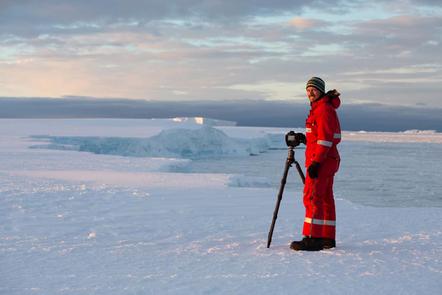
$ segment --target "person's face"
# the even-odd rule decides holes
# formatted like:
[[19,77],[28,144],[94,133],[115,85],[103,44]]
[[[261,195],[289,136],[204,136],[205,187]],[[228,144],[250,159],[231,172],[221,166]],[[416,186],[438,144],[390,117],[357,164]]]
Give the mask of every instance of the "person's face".
[[310,102],[313,102],[318,99],[321,95],[321,90],[320,92],[317,88],[310,86],[311,87],[307,87],[306,91],[307,93],[308,99],[309,97]]

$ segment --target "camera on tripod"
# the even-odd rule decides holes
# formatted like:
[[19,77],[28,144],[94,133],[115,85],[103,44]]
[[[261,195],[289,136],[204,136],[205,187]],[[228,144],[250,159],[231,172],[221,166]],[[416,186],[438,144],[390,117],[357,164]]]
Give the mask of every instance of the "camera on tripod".
[[293,148],[297,146],[301,143],[305,143],[305,138],[304,134],[300,133],[296,133],[293,131],[289,131],[285,136],[285,140],[288,147],[293,147]]
[[267,248],[269,248],[271,243],[274,229],[284,189],[289,170],[293,163],[294,163],[304,185],[305,182],[305,177],[300,165],[295,159],[294,155],[295,153],[294,148],[301,143],[306,143],[306,136],[302,133],[296,133],[293,131],[289,131],[285,136],[285,140],[288,147],[289,147],[287,159],[285,163],[285,168],[277,198],[277,201],[273,215],[273,217],[268,236],[267,244]]

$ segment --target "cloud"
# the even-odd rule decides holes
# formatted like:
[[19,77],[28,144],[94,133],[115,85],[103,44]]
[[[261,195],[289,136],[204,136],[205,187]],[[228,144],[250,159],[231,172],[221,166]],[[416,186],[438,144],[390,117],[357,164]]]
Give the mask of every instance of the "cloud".
[[325,23],[314,19],[310,19],[299,17],[294,17],[289,21],[289,25],[290,25],[300,30],[304,30],[314,28],[320,26],[321,26]]
[[271,15],[277,13],[292,12],[299,12],[305,7],[319,3],[321,1],[293,0],[276,0],[272,1],[262,0],[251,0],[235,1],[231,0],[219,1],[184,0],[178,1],[146,0],[128,0],[124,1],[114,0],[85,0],[69,1],[47,0],[30,0],[28,1],[2,1],[0,12],[0,24],[7,25],[8,31],[17,34],[25,34],[32,31],[37,32],[43,27],[49,28],[55,25],[62,26],[75,24],[80,25],[92,24],[101,25],[106,25],[120,21],[131,21],[142,25],[154,21],[168,19],[196,19],[225,22],[237,21],[249,17],[260,15]]
[[[400,104],[423,103],[441,105],[434,97],[439,97],[442,59],[441,13],[437,7],[430,11],[427,5],[439,3],[430,1],[401,1],[402,8],[391,13],[389,9],[390,1],[380,1],[360,6],[362,2],[332,1],[325,10],[323,1],[256,0],[234,1],[218,1],[184,0],[180,1],[102,0],[77,1],[29,0],[29,1],[0,1],[0,95],[25,96],[54,96],[74,95],[104,97],[124,97],[136,99],[189,100],[228,100],[245,98],[264,99],[290,99],[303,96],[303,85],[309,76],[322,76],[331,88],[340,88],[350,101],[384,102],[384,92],[389,92],[389,102]],[[415,85],[424,95],[410,89],[406,85]]]
[[427,16],[405,15],[399,15],[383,19],[379,19],[371,20],[363,22],[357,24],[356,29],[358,31],[373,34],[380,31],[382,33],[398,35],[410,35],[410,33],[421,32],[425,32],[428,34],[437,34],[437,32],[433,32],[427,29],[433,28],[433,29],[442,27],[442,18],[439,16]]

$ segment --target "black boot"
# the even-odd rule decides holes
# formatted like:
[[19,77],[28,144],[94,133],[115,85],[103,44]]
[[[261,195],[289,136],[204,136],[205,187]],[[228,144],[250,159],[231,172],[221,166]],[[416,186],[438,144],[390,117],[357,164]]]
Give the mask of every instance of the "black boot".
[[324,249],[322,239],[320,238],[315,238],[305,237],[300,241],[295,241],[290,244],[290,248],[293,250],[298,251],[319,251],[323,249]]
[[324,238],[322,239],[323,245],[323,249],[327,249],[334,248],[336,247],[336,243],[335,239]]

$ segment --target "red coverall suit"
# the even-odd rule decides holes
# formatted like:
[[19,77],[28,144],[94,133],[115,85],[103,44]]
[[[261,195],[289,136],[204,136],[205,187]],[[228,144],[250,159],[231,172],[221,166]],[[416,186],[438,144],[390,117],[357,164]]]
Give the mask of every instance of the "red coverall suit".
[[336,223],[335,206],[333,192],[333,183],[334,175],[338,170],[340,161],[340,157],[337,149],[337,145],[341,139],[341,133],[339,120],[336,111],[340,104],[340,100],[338,96],[326,95],[312,103],[310,113],[306,121],[306,150],[305,154],[306,158],[305,165],[307,167],[314,161],[320,163],[318,178],[313,179],[309,177],[308,172],[305,182],[303,200],[306,212],[303,229],[303,235],[308,237],[317,238],[324,238],[335,239],[335,229]]

